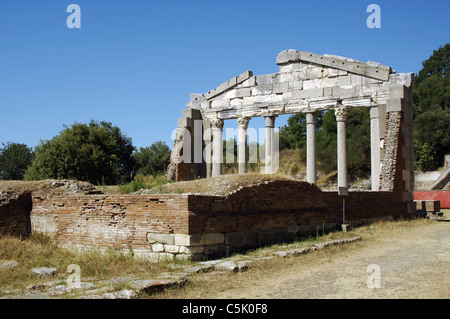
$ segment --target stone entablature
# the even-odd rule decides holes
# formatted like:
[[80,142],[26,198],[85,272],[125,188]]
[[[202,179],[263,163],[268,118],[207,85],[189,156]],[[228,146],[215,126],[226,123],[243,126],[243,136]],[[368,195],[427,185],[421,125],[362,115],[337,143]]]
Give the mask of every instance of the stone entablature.
[[336,56],[320,55],[292,50],[287,50],[280,53],[276,59],[281,71],[276,73],[254,76],[251,71],[247,71],[238,76],[203,94],[192,94],[187,107],[201,110],[204,117],[211,120],[216,119],[236,119],[240,117],[258,117],[263,116],[327,110],[341,106],[352,107],[369,107],[387,103],[392,89],[411,86],[412,74],[397,74],[389,67],[373,62],[366,63]]

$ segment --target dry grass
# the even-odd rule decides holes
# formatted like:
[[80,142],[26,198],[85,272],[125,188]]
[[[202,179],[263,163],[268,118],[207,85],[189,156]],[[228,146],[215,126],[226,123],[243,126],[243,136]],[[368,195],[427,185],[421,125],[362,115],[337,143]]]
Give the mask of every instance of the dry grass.
[[152,193],[193,193],[217,195],[225,195],[239,188],[258,184],[266,181],[279,180],[293,180],[293,179],[276,175],[248,173],[246,174],[222,175],[206,179],[202,179],[190,181],[172,183],[164,185],[150,191]]
[[[126,254],[112,250],[106,253],[93,249],[91,251],[77,252],[61,248],[54,244],[45,236],[37,234],[27,238],[19,238],[2,234],[0,237],[0,262],[12,260],[16,261],[20,264],[13,268],[0,269],[0,291],[6,291],[16,289],[24,290],[27,286],[55,280],[65,280],[68,275],[66,272],[68,266],[72,264],[80,265],[82,282],[86,278],[93,277],[99,280],[116,277],[132,275],[137,278],[153,278],[155,273],[172,271],[167,262],[161,263],[153,263],[135,258],[130,254]],[[52,279],[46,278],[38,278],[31,273],[31,269],[40,267],[53,267],[58,269],[57,273]]]

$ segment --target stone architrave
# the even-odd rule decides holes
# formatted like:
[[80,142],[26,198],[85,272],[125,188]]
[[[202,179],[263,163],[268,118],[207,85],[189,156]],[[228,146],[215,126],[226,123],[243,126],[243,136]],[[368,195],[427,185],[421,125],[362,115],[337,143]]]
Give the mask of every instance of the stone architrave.
[[316,114],[313,112],[306,113],[307,133],[307,182],[314,184],[316,184],[317,180],[316,167]]
[[347,151],[346,128],[346,123],[348,112],[347,107],[340,107],[335,109],[335,113],[337,122],[337,152],[338,156],[337,160],[338,172],[338,187],[343,187],[348,188],[347,175]]
[[238,148],[238,172],[239,174],[243,174],[247,172],[247,130],[250,118],[246,117],[241,117],[237,119],[239,129]]
[[223,131],[224,121],[221,119],[216,119],[211,122],[212,130],[213,142],[212,140],[213,146],[213,151],[212,172],[212,176],[218,176],[222,174],[223,152]]

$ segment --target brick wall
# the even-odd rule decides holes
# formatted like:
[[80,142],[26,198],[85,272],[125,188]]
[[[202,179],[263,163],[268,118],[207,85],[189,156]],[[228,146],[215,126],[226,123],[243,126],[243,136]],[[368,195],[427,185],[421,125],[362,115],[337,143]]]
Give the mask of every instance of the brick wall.
[[[331,228],[342,223],[342,198],[335,192],[323,192],[315,186],[305,182],[285,181],[273,181],[250,187],[245,187],[225,197],[181,194],[177,195],[110,195],[56,196],[48,198],[35,194],[33,198],[33,210],[31,214],[31,230],[45,233],[58,243],[65,246],[110,248],[130,251],[157,259],[164,257],[196,256],[200,258],[211,255],[222,255],[227,252],[259,246],[268,243],[293,239],[305,232],[316,230],[320,227]],[[351,192],[346,198],[346,221],[357,221],[382,217],[406,215],[407,211],[406,204],[395,192]]]
[[0,199],[0,231],[18,235],[24,235],[29,233],[30,229],[30,214],[32,207],[31,193],[25,192],[23,193],[16,193],[12,194],[4,193],[3,192],[4,198]]

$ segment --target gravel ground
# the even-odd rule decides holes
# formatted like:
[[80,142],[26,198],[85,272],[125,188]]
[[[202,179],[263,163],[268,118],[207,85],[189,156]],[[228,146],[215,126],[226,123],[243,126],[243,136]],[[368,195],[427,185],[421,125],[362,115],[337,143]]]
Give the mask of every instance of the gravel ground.
[[217,298],[257,298],[280,299],[407,299],[415,298],[426,299],[450,298],[450,277],[448,276],[450,268],[450,220],[434,222],[428,226],[415,229],[410,232],[390,234],[351,250],[341,252],[331,259],[325,260],[318,265],[297,265],[288,269],[276,271],[273,276],[249,287],[224,292]]

